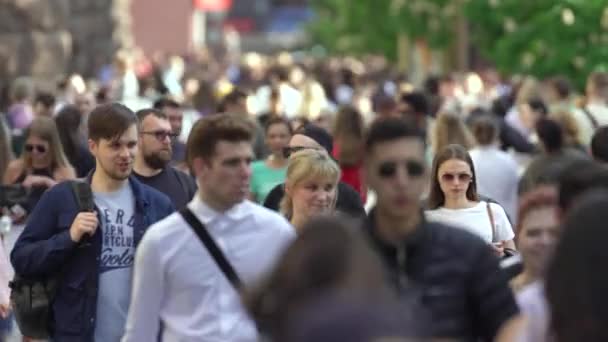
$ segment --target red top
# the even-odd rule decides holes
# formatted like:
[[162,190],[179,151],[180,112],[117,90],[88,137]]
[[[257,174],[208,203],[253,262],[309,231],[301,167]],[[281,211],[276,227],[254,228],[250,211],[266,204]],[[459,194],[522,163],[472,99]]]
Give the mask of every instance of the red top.
[[[363,164],[361,160],[360,162],[355,165],[340,165],[342,173],[341,178],[341,182],[348,184],[354,188],[359,194],[364,205],[366,201],[367,189],[363,180]],[[334,148],[332,154],[336,160],[339,153],[340,149],[338,144],[334,144]]]

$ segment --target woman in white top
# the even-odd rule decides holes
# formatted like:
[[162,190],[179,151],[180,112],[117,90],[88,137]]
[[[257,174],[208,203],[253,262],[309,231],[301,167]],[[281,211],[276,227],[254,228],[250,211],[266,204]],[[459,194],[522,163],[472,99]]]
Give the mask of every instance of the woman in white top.
[[449,145],[438,151],[433,161],[431,185],[426,216],[431,221],[435,221],[462,228],[477,235],[494,247],[496,254],[500,256],[504,255],[504,248],[516,248],[513,241],[514,233],[504,210],[499,204],[480,201],[477,193],[475,181],[475,170],[470,156],[465,148],[460,145]]

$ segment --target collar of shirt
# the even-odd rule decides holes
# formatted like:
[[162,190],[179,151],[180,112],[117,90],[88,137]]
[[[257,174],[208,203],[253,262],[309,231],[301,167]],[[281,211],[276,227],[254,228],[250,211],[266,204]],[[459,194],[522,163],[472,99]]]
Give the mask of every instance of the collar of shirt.
[[[389,254],[395,254],[397,249],[395,246],[385,242],[378,236],[375,218],[376,214],[376,210],[374,207],[369,214],[365,224],[367,233],[373,242],[375,246],[383,252]],[[400,244],[413,251],[424,244],[427,233],[426,227],[427,223],[424,213],[421,211],[421,221],[415,230],[402,240]]]
[[251,214],[250,207],[247,200],[245,200],[240,203],[235,205],[226,211],[224,212],[219,212],[213,209],[203,202],[198,191],[189,205],[194,214],[203,224],[208,225],[218,219],[227,219],[233,221],[241,221]]

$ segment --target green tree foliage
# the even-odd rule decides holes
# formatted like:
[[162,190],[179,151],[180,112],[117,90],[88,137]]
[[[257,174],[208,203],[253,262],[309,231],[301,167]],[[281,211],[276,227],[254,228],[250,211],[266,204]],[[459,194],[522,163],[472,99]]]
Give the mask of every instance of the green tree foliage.
[[423,38],[434,48],[445,49],[456,39],[455,20],[460,15],[465,15],[469,23],[472,41],[478,49],[504,73],[525,73],[540,77],[559,74],[567,76],[580,85],[591,70],[608,69],[608,1],[604,0],[385,0],[312,0],[318,18],[311,26],[311,33],[314,40],[334,52],[359,54],[368,53],[380,53],[395,61],[397,57],[397,36],[404,34],[413,39]]

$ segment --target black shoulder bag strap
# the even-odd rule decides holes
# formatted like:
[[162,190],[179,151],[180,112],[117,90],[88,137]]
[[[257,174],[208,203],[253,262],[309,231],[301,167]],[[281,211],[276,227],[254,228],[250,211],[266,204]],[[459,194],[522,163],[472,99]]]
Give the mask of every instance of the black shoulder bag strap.
[[191,227],[212,256],[219,267],[227,278],[237,291],[241,290],[242,284],[241,280],[232,266],[226,258],[221,250],[210,235],[206,228],[196,217],[188,207],[183,207],[179,212],[185,220]]
[[599,126],[599,124],[597,120],[589,110],[587,107],[582,107],[582,109],[584,113],[590,121],[592,124],[594,130],[596,130]]

